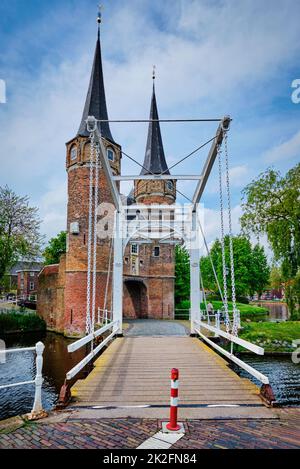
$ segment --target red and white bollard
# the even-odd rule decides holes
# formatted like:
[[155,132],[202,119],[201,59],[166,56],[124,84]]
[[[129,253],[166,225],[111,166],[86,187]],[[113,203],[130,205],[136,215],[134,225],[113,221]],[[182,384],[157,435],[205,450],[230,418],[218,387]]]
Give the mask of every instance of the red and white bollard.
[[171,378],[170,411],[170,421],[171,422],[167,423],[166,428],[171,431],[177,431],[181,428],[180,424],[179,426],[177,420],[178,398],[179,370],[175,368],[174,367],[171,371]]

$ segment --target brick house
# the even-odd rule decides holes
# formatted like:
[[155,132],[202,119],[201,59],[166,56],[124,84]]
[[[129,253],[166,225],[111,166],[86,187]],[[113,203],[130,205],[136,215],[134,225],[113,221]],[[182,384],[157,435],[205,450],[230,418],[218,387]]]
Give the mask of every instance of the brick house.
[[42,268],[42,263],[33,263],[29,264],[23,263],[17,271],[16,269],[17,277],[17,294],[18,298],[25,300],[30,299],[36,299],[37,295],[38,287],[38,277],[40,272]]
[[[60,264],[53,266],[46,266],[39,275],[37,312],[45,319],[49,329],[71,336],[84,335],[86,322],[88,250],[87,242],[88,236],[90,153],[90,140],[86,125],[86,119],[90,115],[97,119],[107,154],[113,174],[119,176],[121,169],[122,150],[119,143],[115,142],[109,126],[107,110],[101,55],[100,30],[98,34],[89,86],[81,122],[76,136],[66,143],[66,166],[68,182],[67,227],[67,254],[61,257]],[[129,318],[174,318],[174,279],[175,275],[174,252],[174,245],[153,243],[147,244],[139,244],[134,239],[127,244],[124,255],[123,315]],[[170,175],[165,157],[160,127],[158,116],[155,87],[153,82],[150,117],[153,121],[149,123],[145,155],[142,167],[141,175],[166,173]],[[136,180],[129,196],[123,198],[126,204],[174,204],[176,197],[176,183],[170,176],[170,180]],[[108,272],[110,253],[110,239],[97,239],[97,257],[96,276],[97,280],[96,307],[103,308],[107,297],[106,307],[111,310],[112,279]],[[113,202],[109,187],[104,171],[100,168],[99,177],[99,192],[98,205]]]

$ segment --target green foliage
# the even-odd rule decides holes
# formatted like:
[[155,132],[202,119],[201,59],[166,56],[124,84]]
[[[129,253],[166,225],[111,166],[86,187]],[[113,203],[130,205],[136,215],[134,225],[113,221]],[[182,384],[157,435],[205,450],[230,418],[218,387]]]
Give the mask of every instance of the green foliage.
[[295,322],[287,321],[289,322],[272,323],[268,322],[258,323],[244,323],[242,329],[239,334],[240,337],[253,343],[262,344],[267,351],[292,351],[292,341],[300,338],[300,322]]
[[283,278],[282,273],[280,267],[273,265],[270,272],[270,281],[269,279],[270,286],[271,288],[276,290],[280,288],[282,286],[283,282]]
[[29,200],[27,196],[21,197],[16,194],[6,186],[0,188],[0,282],[6,272],[22,258],[32,259],[39,255],[42,239],[40,235],[40,221],[38,217],[38,209],[34,207],[29,207]]
[[190,260],[188,252],[183,246],[179,246],[177,245],[175,249],[175,300],[176,308],[185,309],[182,305],[184,301],[189,301],[190,295]]
[[244,215],[241,218],[242,227],[245,233],[266,234],[274,253],[275,259],[281,262],[281,270],[285,284],[285,293],[286,299],[291,315],[295,313],[297,298],[299,295],[297,284],[294,280],[300,267],[300,206],[299,202],[300,194],[300,162],[284,176],[273,169],[268,169],[246,187],[243,192],[245,202],[243,204]]
[[176,304],[176,309],[181,310],[189,310],[190,308],[190,300],[183,300],[177,303]]
[[[237,307],[240,311],[241,319],[245,321],[247,319],[253,321],[260,321],[264,320],[268,314],[268,309],[259,306],[241,303],[237,303]],[[190,306],[190,300],[184,300],[176,305],[176,310],[177,312],[176,317],[181,316],[181,310],[189,310]],[[215,310],[222,310],[223,305],[222,301],[218,300],[212,300],[210,296],[207,301],[211,302]],[[201,302],[201,309],[205,310],[205,304]],[[232,302],[228,302],[229,308],[232,311]]]
[[[248,320],[255,321],[264,320],[268,314],[268,310],[265,308],[248,304],[238,303],[237,304],[237,308],[240,312],[241,318],[243,320],[250,319]],[[214,308],[214,310],[222,310],[223,305],[222,301],[213,301],[215,300],[211,301],[211,302]],[[229,306],[229,310],[232,310],[232,302],[229,302],[228,305]],[[201,309],[205,309],[205,305],[203,302],[201,305]]]
[[[248,238],[240,235],[232,238],[233,242],[236,293],[237,297],[244,297],[248,295],[252,295],[256,292],[260,295],[269,281],[269,269],[266,256],[263,247],[257,245],[253,248]],[[201,258],[200,264],[204,288],[213,291],[216,295],[218,292],[218,287],[216,282],[214,276],[210,260],[208,256]],[[221,242],[217,239],[214,243],[211,250],[211,255],[216,271],[220,286],[223,288],[222,249],[221,251]],[[228,296],[231,297],[231,282],[230,267],[229,244],[229,236],[225,236],[225,253],[226,265],[228,269],[227,281],[228,291]]]
[[0,314],[0,334],[3,334],[7,332],[20,331],[25,332],[38,331],[42,331],[46,330],[46,324],[44,320],[34,313],[22,314],[23,313],[11,312],[13,313]]
[[45,262],[46,265],[59,263],[60,257],[62,254],[66,253],[66,233],[65,231],[61,231],[58,235],[50,240],[47,247],[46,248],[43,253],[44,258]]

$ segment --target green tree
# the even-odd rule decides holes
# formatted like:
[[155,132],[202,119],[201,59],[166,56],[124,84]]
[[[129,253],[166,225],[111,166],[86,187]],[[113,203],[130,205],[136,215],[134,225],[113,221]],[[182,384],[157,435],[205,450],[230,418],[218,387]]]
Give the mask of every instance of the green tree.
[[251,272],[249,292],[252,297],[255,292],[260,296],[268,285],[270,272],[270,268],[268,264],[267,258],[263,247],[257,244],[252,248],[251,259]]
[[282,286],[283,282],[283,278],[281,270],[282,269],[278,266],[274,265],[271,267],[270,276],[270,281],[269,279],[270,287],[273,289],[277,290]]
[[62,254],[66,253],[66,233],[65,231],[61,231],[57,236],[52,238],[49,242],[43,253],[44,261],[46,265],[59,263],[60,257]]
[[38,216],[38,209],[29,205],[29,198],[26,196],[22,198],[6,186],[0,188],[0,281],[2,280],[6,272],[22,258],[33,259],[40,254],[42,239],[40,232],[40,220]]
[[300,267],[300,164],[298,164],[283,176],[273,169],[268,169],[246,187],[243,192],[243,197],[244,201],[243,206],[244,213],[241,219],[242,228],[245,233],[266,234],[269,242],[274,252],[275,260],[281,262],[281,269],[285,284],[285,294],[290,313],[293,314],[296,302],[294,295],[293,281]]
[[[268,283],[270,270],[268,265],[266,256],[263,247],[257,245],[253,248],[248,238],[240,235],[232,238],[233,244],[236,297],[252,295],[256,292],[260,295]],[[201,258],[200,262],[201,272],[203,280],[204,288],[208,288],[218,294],[218,286],[216,282],[209,257],[207,256]],[[216,272],[219,283],[223,290],[223,276],[222,253],[221,242],[217,239],[214,243],[211,249],[211,256]],[[229,236],[226,236],[224,241],[225,243],[225,256],[227,275],[228,298],[231,298],[231,282],[230,265],[229,242]]]
[[182,301],[190,300],[190,260],[188,251],[182,246],[177,245],[175,249],[175,302],[178,306]]

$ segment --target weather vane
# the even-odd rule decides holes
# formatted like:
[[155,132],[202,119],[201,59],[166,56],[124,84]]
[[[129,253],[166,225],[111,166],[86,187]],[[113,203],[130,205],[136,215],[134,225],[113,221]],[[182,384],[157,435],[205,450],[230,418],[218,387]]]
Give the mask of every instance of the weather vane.
[[101,4],[98,5],[98,10],[97,23],[100,25],[102,21],[102,8],[103,8]]
[[152,79],[155,80],[156,76],[156,65],[153,65]]

